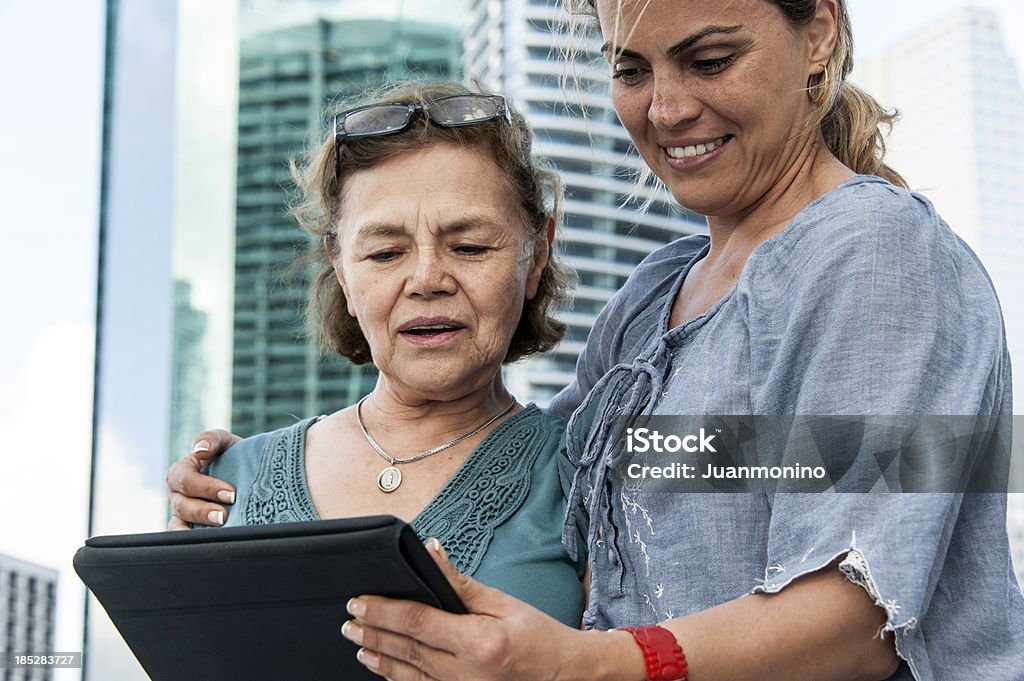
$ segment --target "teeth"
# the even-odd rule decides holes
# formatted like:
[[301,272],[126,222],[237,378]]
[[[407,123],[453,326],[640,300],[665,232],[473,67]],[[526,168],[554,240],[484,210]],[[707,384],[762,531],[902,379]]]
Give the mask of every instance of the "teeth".
[[441,324],[436,325],[428,325],[413,327],[406,329],[405,333],[419,333],[435,331],[444,331],[453,330],[457,327]]
[[682,147],[666,147],[666,151],[671,158],[690,158],[707,153],[716,149],[724,144],[726,138],[722,137],[712,142],[701,144]]

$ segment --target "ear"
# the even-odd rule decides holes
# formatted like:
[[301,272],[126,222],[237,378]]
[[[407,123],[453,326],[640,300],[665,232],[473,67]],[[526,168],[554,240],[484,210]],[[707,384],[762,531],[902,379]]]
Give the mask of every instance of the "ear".
[[543,272],[549,261],[555,234],[555,221],[552,215],[546,215],[543,238],[536,241],[533,265],[528,275],[526,286],[526,299],[530,300],[536,297]]
[[836,0],[818,0],[815,17],[807,28],[808,48],[808,58],[812,65],[812,71],[807,75],[814,75],[821,73],[819,65],[828,63],[834,51],[838,37],[839,29],[839,11]]
[[334,270],[337,279],[345,297],[348,312],[354,318],[356,318],[355,310],[345,279],[342,266],[340,252],[337,246],[337,237],[332,239],[329,235],[325,235],[323,242],[323,246]]

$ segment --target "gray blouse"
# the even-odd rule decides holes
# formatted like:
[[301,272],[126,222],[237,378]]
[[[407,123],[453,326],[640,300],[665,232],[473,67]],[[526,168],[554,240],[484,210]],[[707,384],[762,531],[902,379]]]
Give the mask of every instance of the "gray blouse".
[[708,252],[707,236],[686,237],[648,256],[603,311],[578,362],[576,382],[554,399],[553,412],[572,416],[568,454],[578,466],[565,527],[566,547],[573,552],[576,527],[589,522],[591,588],[585,626],[601,628],[656,622],[699,611],[753,592],[777,593],[796,578],[841,559],[841,569],[887,612],[886,633],[894,636],[903,662],[893,679],[1024,679],[1024,601],[1013,574],[1005,527],[1005,494],[709,493],[640,492],[618,472],[612,429],[621,415],[1006,415],[1011,413],[1010,370],[1000,310],[991,284],[979,260],[936,214],[927,200],[872,176],[856,176],[804,208],[780,234],[756,248],[733,289],[709,311],[675,329],[668,328],[672,303],[690,266]]

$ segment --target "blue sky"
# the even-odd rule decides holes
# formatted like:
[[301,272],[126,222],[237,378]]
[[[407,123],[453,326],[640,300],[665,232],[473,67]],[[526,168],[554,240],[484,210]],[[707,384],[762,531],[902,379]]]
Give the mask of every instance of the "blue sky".
[[[0,165],[0,228],[3,238],[0,259],[0,285],[5,293],[6,331],[0,335],[0,432],[6,473],[0,477],[0,513],[6,520],[0,538],[0,551],[63,569],[58,649],[75,650],[80,632],[74,614],[81,603],[81,589],[68,569],[71,554],[84,536],[91,409],[92,342],[95,289],[104,3],[99,0],[0,0],[0,63],[4,64],[4,102],[0,109],[0,142],[5,162]],[[860,56],[875,56],[897,39],[967,3],[955,0],[848,0]],[[1021,64],[1024,41],[1024,4],[1018,0],[991,0],[974,4],[995,10],[1003,22],[1004,40]],[[131,512],[131,490],[125,490],[124,512]]]

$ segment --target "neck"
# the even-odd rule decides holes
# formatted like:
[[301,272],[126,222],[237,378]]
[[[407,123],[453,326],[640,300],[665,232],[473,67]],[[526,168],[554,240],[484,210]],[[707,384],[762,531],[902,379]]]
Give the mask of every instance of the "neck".
[[504,387],[499,372],[491,382],[481,387],[450,399],[432,399],[408,394],[396,388],[382,375],[372,393],[362,406],[362,417],[368,429],[374,433],[385,431],[395,435],[410,434],[410,449],[425,449],[463,434],[483,423],[506,408],[514,398]]
[[760,244],[783,231],[796,214],[813,201],[840,185],[855,174],[828,151],[821,138],[815,141],[809,141],[803,151],[797,155],[797,159],[765,193],[750,206],[736,214],[707,217],[712,246],[704,263],[705,268],[741,271],[750,253]]

